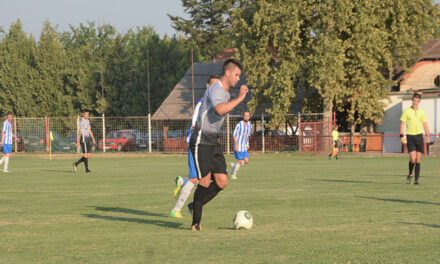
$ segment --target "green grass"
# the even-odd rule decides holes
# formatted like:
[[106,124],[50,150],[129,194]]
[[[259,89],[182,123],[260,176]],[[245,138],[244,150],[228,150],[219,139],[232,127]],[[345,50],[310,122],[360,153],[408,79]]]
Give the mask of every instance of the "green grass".
[[[11,159],[10,168],[14,173],[0,175],[0,263],[440,263],[440,183],[438,169],[439,158],[423,158],[421,186],[405,185],[408,158],[386,158],[344,157],[338,162],[321,157],[307,157],[288,154],[251,154],[251,163],[241,168],[237,180],[233,182],[204,208],[201,233],[190,231],[191,217],[183,210],[184,219],[169,219],[168,214],[175,202],[172,196],[174,175],[186,175],[186,156],[160,155],[125,158],[92,158],[89,163],[93,174],[84,174],[82,164],[77,175],[70,170],[74,157],[62,156],[51,161],[37,156],[16,156]],[[254,228],[248,231],[232,231],[232,217],[237,210],[248,210],[254,215]]]

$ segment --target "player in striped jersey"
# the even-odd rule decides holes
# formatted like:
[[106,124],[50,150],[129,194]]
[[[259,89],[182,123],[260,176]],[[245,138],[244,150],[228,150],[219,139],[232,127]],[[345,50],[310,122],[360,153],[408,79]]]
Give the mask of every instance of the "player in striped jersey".
[[3,172],[12,172],[8,170],[9,160],[11,156],[12,144],[12,138],[16,136],[13,135],[12,129],[12,125],[11,121],[13,116],[11,112],[10,111],[7,115],[7,119],[3,122],[2,129],[2,137],[1,144],[4,155],[0,160],[0,164],[4,163],[3,168]]
[[249,121],[250,117],[250,113],[246,111],[243,114],[243,120],[238,123],[235,129],[233,137],[234,139],[234,153],[236,161],[235,164],[231,163],[232,170],[231,179],[236,179],[236,175],[240,167],[241,166],[249,163],[249,157],[248,150],[249,138],[252,133],[252,125]]
[[[191,151],[188,151],[188,161],[189,177],[185,178],[178,176],[175,179],[176,186],[173,193],[175,198],[177,201],[172,211],[170,212],[170,216],[176,218],[182,218],[180,211],[188,198],[193,188],[197,183],[197,174],[194,162]],[[189,145],[191,137],[194,131],[199,110],[203,101],[203,97],[198,103],[195,108],[190,126],[188,127],[187,144]],[[216,75],[211,75],[206,84],[206,88],[219,81],[219,77]],[[189,206],[190,213],[193,209]]]

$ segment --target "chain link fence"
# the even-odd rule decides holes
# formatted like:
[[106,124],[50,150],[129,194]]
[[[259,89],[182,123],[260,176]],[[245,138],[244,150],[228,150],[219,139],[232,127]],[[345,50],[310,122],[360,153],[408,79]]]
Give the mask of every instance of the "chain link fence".
[[[98,152],[173,152],[182,153],[187,151],[186,137],[190,120],[149,120],[148,116],[130,117],[102,117],[90,117],[91,128],[96,140],[93,151]],[[269,128],[267,124],[271,117],[263,116],[251,118],[253,129],[249,143],[249,151],[256,152],[290,151],[309,152],[326,152],[331,150],[332,146],[331,130],[334,123],[333,117],[326,117],[322,114],[299,114],[295,115],[287,115],[284,122],[275,127]],[[72,153],[77,152],[76,143],[80,117],[72,117],[15,118],[13,119],[13,128],[17,139],[13,146],[13,152],[50,152],[50,146],[53,153]],[[340,145],[340,151],[355,152],[406,152],[405,146],[400,143],[399,135],[366,134],[341,132],[339,137]],[[237,124],[242,120],[242,116],[232,116],[228,115],[222,128],[220,140],[224,153],[232,153],[234,144],[233,133]],[[426,142],[425,153],[430,153],[429,149],[439,135],[431,135],[431,142]]]

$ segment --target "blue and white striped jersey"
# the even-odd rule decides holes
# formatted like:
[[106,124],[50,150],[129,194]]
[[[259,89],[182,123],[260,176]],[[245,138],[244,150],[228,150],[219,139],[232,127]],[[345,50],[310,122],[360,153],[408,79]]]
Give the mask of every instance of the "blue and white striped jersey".
[[250,121],[249,121],[247,126],[244,121],[240,121],[237,125],[234,132],[234,137],[237,138],[238,147],[240,152],[247,151],[247,148],[246,148],[250,135],[251,137],[252,129],[252,125]]
[[3,122],[2,131],[3,133],[4,131],[4,139],[3,144],[12,144],[12,126],[11,122],[7,119]]
[[187,135],[187,143],[189,146],[191,137],[194,132],[195,127],[199,111],[201,105],[204,99],[203,97],[197,104],[194,110],[193,117],[192,115],[192,120],[189,127]]

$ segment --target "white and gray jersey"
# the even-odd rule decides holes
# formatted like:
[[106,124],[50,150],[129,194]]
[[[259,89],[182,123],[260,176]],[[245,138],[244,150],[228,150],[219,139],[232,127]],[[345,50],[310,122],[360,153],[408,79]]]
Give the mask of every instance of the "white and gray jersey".
[[91,129],[90,123],[88,119],[81,118],[79,125],[79,127],[81,131],[83,136],[80,137],[83,138],[89,138],[90,136],[90,132],[89,134],[90,127]]
[[204,96],[203,101],[200,107],[197,119],[196,126],[195,130],[191,138],[191,144],[210,144],[208,145],[218,144],[218,139],[220,135],[221,130],[226,114],[218,115],[214,108],[217,105],[221,103],[227,102],[230,100],[230,96],[229,92],[224,89],[220,81],[218,81],[211,85],[206,91]]

